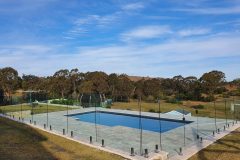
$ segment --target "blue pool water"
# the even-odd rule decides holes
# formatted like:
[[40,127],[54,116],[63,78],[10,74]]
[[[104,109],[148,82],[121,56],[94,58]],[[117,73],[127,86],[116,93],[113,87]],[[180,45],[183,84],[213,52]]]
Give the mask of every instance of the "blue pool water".
[[[139,116],[127,114],[114,113],[98,111],[97,113],[96,111],[96,123],[100,125],[110,126],[111,127],[118,126],[122,126],[139,129]],[[141,121],[143,131],[144,130],[146,130],[156,132],[160,132],[160,123],[158,118],[142,116]],[[184,125],[183,121],[175,120],[161,119],[161,133],[165,132]],[[95,112],[86,112],[88,113],[83,113],[71,115],[69,115],[77,120],[79,120],[85,122],[95,123]],[[189,121],[186,121],[185,124],[190,123]]]

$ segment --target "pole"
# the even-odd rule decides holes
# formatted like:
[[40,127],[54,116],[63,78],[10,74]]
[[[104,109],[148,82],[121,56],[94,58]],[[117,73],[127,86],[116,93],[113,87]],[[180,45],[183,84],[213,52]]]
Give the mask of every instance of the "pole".
[[32,94],[31,96],[31,91],[29,92],[30,98],[30,104],[32,109],[31,110],[32,124],[33,122],[33,111],[32,98],[31,99]]
[[21,104],[21,121],[22,119],[22,102]]
[[236,121],[237,119],[237,117],[235,107],[235,96],[233,96],[233,111],[234,109],[233,114],[233,121]]
[[226,98],[224,102],[225,102],[225,114],[226,126],[227,128],[227,103]]
[[48,100],[47,103],[47,128],[48,126],[48,111],[49,113],[48,108]]
[[82,106],[82,101],[83,93],[80,98],[80,106]]
[[198,127],[199,129],[198,124],[198,110],[196,110],[197,122],[197,140],[199,137],[199,132],[198,134],[199,130]]
[[34,115],[33,110],[33,106],[30,102],[32,110],[31,112],[32,118],[32,123],[33,121],[33,113]]
[[183,115],[184,128],[184,147],[186,145],[185,140],[185,129],[186,131],[185,126],[185,117]]
[[68,119],[68,111],[69,107],[68,109],[69,105],[67,105],[67,134],[68,132],[68,126],[69,128]]
[[100,107],[102,107],[102,96],[103,95],[99,94],[100,98]]
[[217,129],[216,116],[216,105],[214,100],[214,104],[215,116],[215,129],[217,133]]
[[158,101],[159,113],[159,130],[160,128],[159,135],[159,140],[160,146],[160,150],[162,150],[162,139],[161,134],[162,130],[161,121],[161,110],[160,97]]
[[140,136],[140,155],[142,155],[142,126],[141,113],[141,95],[138,102],[139,110],[139,122]]
[[[97,132],[97,120],[96,113],[97,115],[96,105],[94,106],[95,108],[95,127],[96,139],[96,143],[98,141]],[[90,106],[91,104],[91,94],[90,96]]]
[[30,103],[32,103],[32,92],[30,90]]

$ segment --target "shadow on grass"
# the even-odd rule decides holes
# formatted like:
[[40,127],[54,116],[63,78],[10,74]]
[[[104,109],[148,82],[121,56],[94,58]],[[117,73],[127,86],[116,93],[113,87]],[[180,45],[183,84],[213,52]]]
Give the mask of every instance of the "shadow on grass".
[[43,160],[47,159],[50,160],[54,160],[58,159],[56,158],[40,144],[48,139],[42,135],[35,130],[30,127],[26,125],[22,124],[0,117],[0,160],[32,160],[32,159],[37,160]]

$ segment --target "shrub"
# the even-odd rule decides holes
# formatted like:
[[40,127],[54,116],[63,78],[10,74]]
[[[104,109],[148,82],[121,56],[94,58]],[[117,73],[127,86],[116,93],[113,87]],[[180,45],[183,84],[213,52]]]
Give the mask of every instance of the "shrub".
[[204,97],[203,100],[205,102],[210,102],[215,100],[214,96],[207,96],[209,97]]
[[219,87],[221,88],[217,88],[214,92],[216,94],[222,94],[222,93],[227,91],[228,90],[224,87]]
[[149,109],[149,112],[155,113],[156,111],[153,109]]
[[154,101],[154,97],[150,95],[146,98],[146,101],[151,102],[153,102]]
[[111,105],[105,105],[107,106],[105,107],[110,109],[111,107]]
[[196,109],[204,109],[204,105],[199,104],[199,105],[190,106],[193,108]]
[[69,105],[73,105],[74,104],[74,100],[60,99],[58,100],[53,100],[52,99],[51,104],[56,104]]
[[240,96],[240,89],[238,90],[229,91],[228,94],[230,96]]
[[225,94],[225,92],[222,96],[224,97],[222,98],[230,98],[230,95],[229,94]]
[[178,99],[172,98],[166,100],[167,103],[178,104],[182,104],[182,102],[177,100]]

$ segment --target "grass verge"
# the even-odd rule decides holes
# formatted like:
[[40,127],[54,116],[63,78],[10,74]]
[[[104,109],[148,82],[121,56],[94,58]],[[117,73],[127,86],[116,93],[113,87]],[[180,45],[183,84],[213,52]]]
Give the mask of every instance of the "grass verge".
[[[161,101],[161,112],[168,112],[172,110],[179,109],[184,109],[190,112],[195,116],[196,115],[195,110],[193,107],[198,105],[202,105],[203,107],[202,109],[198,109],[198,116],[205,117],[209,117],[213,118],[215,116],[215,112],[214,103],[212,102],[208,102],[188,101],[183,101],[183,104],[180,104],[168,103],[164,101]],[[111,108],[116,109],[121,109],[134,110],[139,111],[138,102],[134,101],[132,101],[128,103],[124,102],[115,102]],[[158,112],[158,104],[156,103],[141,102],[142,110],[142,111],[149,112]],[[225,118],[225,102],[220,101],[222,102],[217,102],[215,103],[216,109],[216,117],[219,118]],[[234,113],[230,111],[231,106],[231,102],[227,102],[226,105],[226,111],[228,119],[236,118],[235,117],[236,115],[240,116],[240,111],[237,111],[239,112],[234,114]]]
[[50,105],[49,106],[45,105],[38,105],[34,107],[33,107],[29,105],[23,105],[19,104],[21,105],[9,106],[0,106],[1,111],[6,113],[11,112],[16,112],[25,111],[29,110],[32,111],[33,114],[37,114],[50,112],[63,111],[69,109],[69,110],[74,109],[69,107],[70,108],[60,106],[56,106]]
[[66,139],[37,129],[34,129],[24,124],[22,124],[0,117],[0,160],[33,160],[31,159],[38,160],[80,160],[78,159],[85,160],[110,160],[114,159],[115,160],[119,160],[123,159],[122,157],[101,151]]

